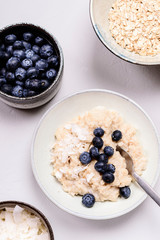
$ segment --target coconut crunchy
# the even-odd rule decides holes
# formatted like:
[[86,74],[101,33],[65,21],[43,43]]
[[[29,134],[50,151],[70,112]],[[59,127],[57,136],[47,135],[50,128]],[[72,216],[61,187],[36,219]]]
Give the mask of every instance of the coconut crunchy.
[[17,205],[13,208],[11,207],[7,207],[5,208],[0,210],[0,239],[3,240],[48,240],[50,239],[48,231],[42,222],[38,217]]
[[[111,135],[113,131],[119,129],[122,133],[123,137],[117,144],[129,152],[133,159],[136,172],[141,175],[143,170],[146,168],[146,159],[143,154],[142,149],[137,139],[136,131],[133,127],[126,123],[123,119],[117,112],[108,110],[104,107],[99,106],[79,116],[57,129],[55,136],[56,140],[52,150],[52,156],[53,176],[55,176],[62,185],[64,190],[73,196],[76,195],[83,195],[87,193],[92,193],[95,197],[96,201],[106,201],[104,200],[116,201],[119,195],[119,188],[130,185],[132,178],[127,172],[125,160],[116,149],[117,143],[112,141]],[[98,127],[103,128],[105,132],[102,138],[104,142],[103,147],[110,146],[115,149],[113,156],[109,158],[109,162],[115,166],[116,170],[114,174],[115,179],[111,184],[107,184],[102,180],[102,176],[96,171],[94,167],[96,160],[92,160],[88,165],[82,165],[79,159],[80,154],[92,148],[93,130]]]
[[133,52],[143,56],[152,56],[156,55],[160,53],[160,0],[116,0],[109,12],[109,28],[113,37],[119,45],[131,52]]

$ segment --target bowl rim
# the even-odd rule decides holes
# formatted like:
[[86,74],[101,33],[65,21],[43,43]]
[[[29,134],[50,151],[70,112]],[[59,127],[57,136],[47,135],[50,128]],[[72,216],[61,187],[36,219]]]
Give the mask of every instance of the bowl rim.
[[30,209],[32,212],[32,210],[38,214],[43,220],[45,223],[49,234],[50,240],[54,240],[54,236],[53,231],[51,225],[46,217],[40,210],[29,204],[25,202],[13,200],[9,200],[5,201],[0,201],[0,211],[2,208],[2,205],[6,205],[7,206],[3,206],[3,208],[7,207],[8,204],[8,208],[10,204],[11,205],[17,205],[25,209],[26,210]]
[[[68,99],[73,97],[77,95],[89,93],[93,92],[94,93],[100,92],[115,95],[122,98],[131,103],[141,111],[146,117],[149,121],[150,122],[155,134],[157,140],[158,150],[158,157],[160,157],[160,147],[159,149],[160,144],[160,140],[159,138],[157,129],[155,125],[149,116],[143,109],[142,107],[138,105],[135,101],[124,95],[120,93],[111,90],[101,89],[89,89],[85,90],[81,90],[64,97],[54,104],[43,114],[36,127],[33,134],[31,146],[31,161],[32,171],[35,178],[38,184],[41,189],[45,194],[49,200],[61,209],[75,216],[76,216],[87,219],[94,220],[105,220],[115,218],[123,215],[133,210],[137,207],[146,199],[148,195],[144,192],[144,194],[142,198],[137,202],[133,205],[125,210],[120,211],[117,215],[117,213],[109,215],[103,216],[95,216],[83,214],[71,210],[65,207],[54,199],[52,197],[43,186],[40,181],[39,178],[38,174],[36,170],[34,159],[34,145],[36,138],[37,133],[41,125],[41,124],[50,111],[56,107],[61,103],[66,101]],[[152,183],[151,186],[154,187],[160,175],[160,160],[157,165],[157,169],[156,174]]]
[[97,27],[96,29],[97,24],[96,26],[93,15],[93,1],[95,0],[90,0],[89,3],[89,13],[90,19],[93,29],[96,34],[98,38],[105,47],[112,53],[116,56],[123,60],[127,61],[126,62],[138,65],[147,66],[145,65],[150,66],[159,65],[160,63],[159,61],[159,64],[156,60],[156,62],[142,62],[137,60],[131,59],[127,57],[123,54],[124,55],[121,55],[117,52],[115,51],[106,43],[101,35],[101,33],[100,35]]
[[59,57],[60,63],[56,78],[55,79],[51,85],[44,91],[39,94],[35,95],[36,96],[26,97],[21,97],[21,98],[7,94],[3,92],[0,89],[0,96],[5,97],[9,100],[13,100],[11,99],[17,100],[22,102],[22,101],[34,99],[43,97],[45,94],[47,92],[55,86],[59,80],[60,77],[63,71],[64,65],[64,56],[62,48],[59,42],[55,36],[49,31],[45,29],[45,28],[38,25],[37,25],[30,23],[23,22],[19,23],[16,23],[8,25],[0,29],[0,34],[4,31],[8,29],[8,28],[17,27],[24,25],[25,26],[37,28],[47,34],[52,38],[56,45],[59,52],[60,58]]

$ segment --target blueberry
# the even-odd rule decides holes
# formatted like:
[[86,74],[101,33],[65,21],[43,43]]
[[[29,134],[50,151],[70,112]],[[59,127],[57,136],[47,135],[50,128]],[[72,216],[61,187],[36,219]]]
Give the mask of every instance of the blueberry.
[[33,90],[28,90],[28,97],[35,96],[37,93]]
[[5,60],[5,52],[1,50],[0,51],[0,60]]
[[111,136],[113,141],[117,141],[116,142],[120,140],[122,138],[122,134],[121,131],[117,130],[115,130],[112,134]]
[[50,67],[57,67],[59,63],[58,58],[58,56],[54,55],[55,56],[50,56],[47,61]]
[[38,61],[39,59],[40,61],[40,56],[36,54],[34,54],[31,58],[32,62],[34,62],[34,63]]
[[1,87],[1,91],[7,94],[11,94],[12,88],[13,87],[9,84],[3,84]]
[[10,45],[6,47],[6,52],[11,56],[13,53],[13,47],[14,46]]
[[35,54],[33,50],[29,49],[28,48],[25,52],[26,59],[27,58],[32,58],[34,54]]
[[[42,79],[46,79],[46,72],[39,72],[39,78]],[[47,81],[48,81],[48,80],[47,79]]]
[[102,161],[106,163],[108,162],[108,158],[107,155],[106,155],[102,153],[102,154],[99,155],[98,161]]
[[27,70],[26,74],[28,78],[36,78],[38,76],[38,72],[36,68],[35,67],[31,67]]
[[22,81],[17,80],[16,82],[15,80],[15,84],[20,86],[23,87],[24,86],[24,82]]
[[25,58],[25,52],[22,50],[14,50],[13,52],[13,56],[19,58],[21,60]]
[[5,52],[4,55],[4,59],[5,61],[9,59],[11,56],[9,53]]
[[28,97],[28,89],[23,89],[23,97]]
[[40,49],[40,47],[36,45],[33,45],[32,49],[37,55],[39,53]]
[[19,67],[20,66],[20,62],[19,58],[15,57],[11,57],[8,61],[6,65],[7,69],[13,71]]
[[40,46],[42,45],[44,40],[43,39],[42,37],[37,36],[35,39],[35,44],[36,44]]
[[92,141],[93,145],[99,149],[102,148],[103,144],[103,140],[99,137],[94,137]]
[[8,44],[13,44],[16,40],[17,39],[16,35],[12,34],[8,35],[5,37],[5,42]]
[[27,58],[23,59],[23,61],[21,63],[22,67],[25,69],[27,69],[33,66],[33,63],[31,59]]
[[22,40],[23,46],[27,51],[27,49],[31,49],[31,44],[29,42],[23,41]]
[[10,54],[6,52],[0,50],[0,60],[5,61],[9,59],[10,58]]
[[123,187],[121,187],[120,190],[120,195],[126,199],[130,197],[131,191],[129,187],[127,186]]
[[114,149],[110,146],[106,146],[104,149],[104,153],[108,156],[110,157],[111,156],[114,154]]
[[90,151],[90,155],[92,159],[98,159],[99,157],[99,152],[98,148],[94,147],[91,147]]
[[103,129],[99,127],[100,128],[96,128],[93,133],[95,133],[93,134],[97,137],[102,137],[104,134],[104,130]]
[[57,71],[54,69],[49,69],[46,73],[46,75],[47,79],[52,80],[54,80],[57,74]]
[[39,90],[40,88],[40,80],[36,79],[30,79],[30,89],[33,90]]
[[23,95],[23,88],[21,86],[17,85],[14,87],[13,86],[12,92],[11,92],[13,96],[18,97],[22,97]]
[[36,92],[32,90],[26,89],[24,89],[23,92],[23,97],[29,97],[37,95],[36,94]]
[[28,42],[32,41],[34,37],[34,35],[33,34],[29,32],[25,32],[24,34],[23,32],[23,39]]
[[0,46],[0,50],[5,51],[5,49],[6,49],[4,44],[1,44]]
[[40,80],[36,79],[27,79],[25,82],[25,87],[30,89],[31,90],[39,90],[40,88]]
[[6,79],[4,77],[0,77],[0,87],[4,84],[6,83]]
[[15,72],[16,79],[17,79],[21,81],[25,79],[26,75],[26,70],[20,67],[21,68],[17,68]]
[[48,64],[46,60],[42,59],[41,59],[37,61],[35,65],[36,69],[38,69],[40,71],[44,71],[48,68]]
[[6,68],[1,68],[0,71],[0,76],[5,76],[6,74]]
[[23,42],[18,40],[14,42],[13,47],[13,48],[18,50],[23,49]]
[[44,79],[40,81],[40,85],[42,90],[43,90],[47,89],[50,85],[49,81]]
[[112,164],[107,164],[107,170],[105,171],[112,173],[116,172],[115,171],[115,166]]
[[40,49],[40,54],[42,58],[46,58],[50,57],[53,53],[53,49],[51,45],[47,44],[45,45],[43,45]]
[[80,158],[79,158],[82,164],[89,164],[91,161],[92,160],[90,154],[87,152],[83,152],[80,156]]
[[114,177],[113,173],[107,172],[105,172],[102,176],[103,181],[106,183],[112,183],[114,181]]
[[97,161],[94,166],[95,170],[101,173],[105,173],[107,168],[107,166],[106,162],[102,161]]
[[82,203],[85,207],[90,208],[94,205],[95,201],[95,199],[94,195],[93,195],[89,193],[88,193],[84,195],[83,195],[82,199]]
[[15,76],[13,72],[7,72],[6,74],[6,78],[8,82],[13,83],[15,80]]
[[28,90],[30,87],[30,79],[27,79],[25,82],[25,86]]

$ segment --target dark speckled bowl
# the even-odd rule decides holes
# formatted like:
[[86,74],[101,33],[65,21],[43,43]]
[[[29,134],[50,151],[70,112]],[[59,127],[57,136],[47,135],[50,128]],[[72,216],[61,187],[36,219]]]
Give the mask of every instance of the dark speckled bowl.
[[53,36],[44,29],[38,26],[31,24],[23,23],[19,23],[21,24],[16,24],[8,26],[0,30],[0,39],[5,37],[4,36],[11,33],[19,34],[22,31],[30,31],[36,34],[41,36],[45,39],[52,45],[55,50],[57,55],[59,58],[60,64],[59,68],[58,73],[53,83],[43,92],[37,95],[32,97],[22,98],[15,97],[4,93],[0,90],[0,99],[7,104],[13,107],[24,109],[29,109],[41,106],[51,100],[56,94],[60,88],[62,77],[64,61],[63,54],[61,47],[55,37]]
[[0,210],[1,210],[7,207],[13,208],[17,205],[22,208],[24,208],[24,209],[38,217],[40,219],[47,229],[49,234],[49,240],[54,240],[54,236],[51,225],[50,224],[47,219],[44,215],[44,214],[34,207],[26,203],[17,201],[2,201],[4,202],[0,202]]

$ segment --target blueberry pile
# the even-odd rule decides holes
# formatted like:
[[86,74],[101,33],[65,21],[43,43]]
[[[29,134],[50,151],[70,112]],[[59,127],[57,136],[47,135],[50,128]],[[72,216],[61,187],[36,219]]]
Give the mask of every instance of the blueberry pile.
[[[93,160],[97,160],[97,161],[94,166],[95,170],[101,174],[102,176],[103,181],[108,184],[113,182],[115,178],[114,174],[116,170],[114,165],[108,163],[108,159],[114,154],[114,149],[110,146],[105,146],[103,149],[103,154],[98,151],[103,148],[104,143],[102,138],[101,138],[104,134],[105,133],[103,129],[99,127],[100,128],[97,128],[93,131],[94,137],[92,141],[93,146],[90,148],[89,152],[84,152],[80,155],[79,160],[80,158],[81,163],[86,165],[90,163]],[[92,207],[95,201],[95,199],[93,195],[89,193],[86,193],[82,198],[82,203],[87,207]],[[125,198],[129,197],[131,192],[129,187],[125,185],[125,187],[120,188],[120,195]],[[122,137],[122,135],[121,131],[117,130],[115,130],[111,135],[112,141],[118,142]]]
[[20,35],[10,34],[4,37],[4,38],[0,44],[0,90],[6,94],[21,98],[22,97],[28,97],[33,96],[39,94],[48,88],[52,84],[56,77],[59,66],[59,60],[52,46],[45,39],[40,36],[36,36],[30,32],[24,32]]

